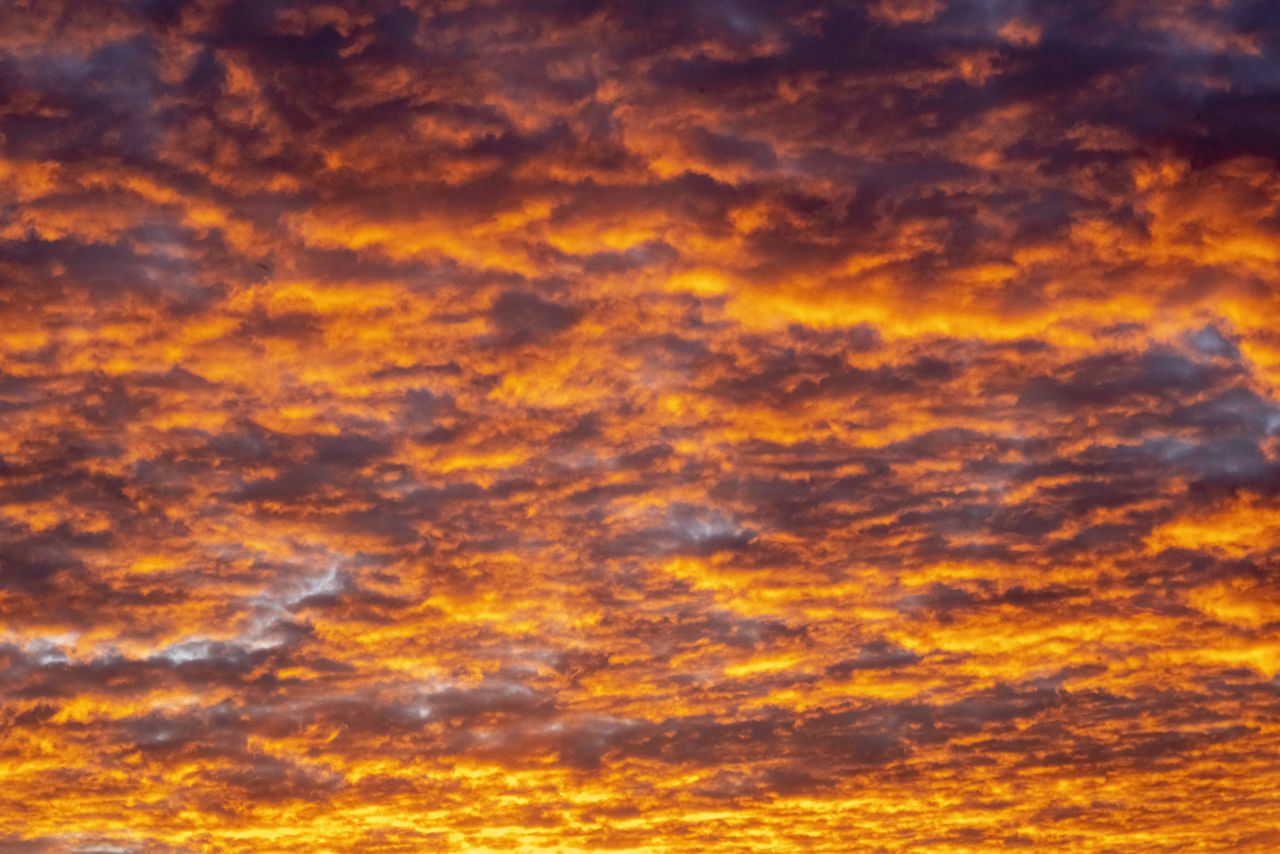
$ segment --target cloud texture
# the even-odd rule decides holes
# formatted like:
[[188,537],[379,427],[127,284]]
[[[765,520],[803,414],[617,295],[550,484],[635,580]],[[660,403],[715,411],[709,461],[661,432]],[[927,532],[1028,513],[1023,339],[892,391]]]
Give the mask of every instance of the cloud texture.
[[0,58],[0,852],[842,851],[1273,851],[1280,847],[1280,331],[1280,9],[1265,0],[884,0],[289,2],[282,0],[6,0]]

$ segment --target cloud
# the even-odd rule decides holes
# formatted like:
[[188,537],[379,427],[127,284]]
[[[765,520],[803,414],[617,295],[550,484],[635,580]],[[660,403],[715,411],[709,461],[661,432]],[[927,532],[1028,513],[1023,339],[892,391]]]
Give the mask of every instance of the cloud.
[[139,851],[702,850],[879,850],[1269,848],[1280,611],[1274,576],[1280,460],[1277,339],[1276,16],[1269,3],[766,2],[345,2],[132,0],[14,4],[0,38],[0,532],[0,745],[13,770],[0,784],[0,851]]

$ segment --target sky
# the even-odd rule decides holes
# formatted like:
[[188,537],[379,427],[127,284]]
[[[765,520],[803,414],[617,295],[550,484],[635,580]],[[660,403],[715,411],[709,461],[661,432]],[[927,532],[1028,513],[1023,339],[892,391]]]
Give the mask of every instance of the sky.
[[1276,852],[1280,842],[1280,7],[1270,0],[421,0],[0,0],[0,853],[513,852]]

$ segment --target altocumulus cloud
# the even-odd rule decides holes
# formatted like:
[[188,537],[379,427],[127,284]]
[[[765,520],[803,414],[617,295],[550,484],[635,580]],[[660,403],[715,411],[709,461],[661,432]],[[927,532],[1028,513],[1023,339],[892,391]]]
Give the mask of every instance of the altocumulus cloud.
[[3,852],[598,851],[917,850],[1274,851],[1280,777],[1280,403],[1280,281],[1280,11],[1262,0],[1039,3],[990,0],[624,2],[179,0],[9,1],[0,33],[0,798]]

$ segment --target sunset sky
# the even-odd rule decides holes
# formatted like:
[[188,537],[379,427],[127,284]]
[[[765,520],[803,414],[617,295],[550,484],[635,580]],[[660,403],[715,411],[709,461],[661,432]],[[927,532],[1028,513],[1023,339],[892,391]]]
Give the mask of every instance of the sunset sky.
[[0,853],[116,854],[508,852],[1280,852],[1280,5],[1271,0],[663,0],[0,0]]

